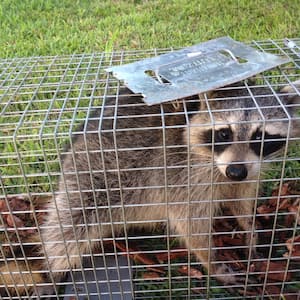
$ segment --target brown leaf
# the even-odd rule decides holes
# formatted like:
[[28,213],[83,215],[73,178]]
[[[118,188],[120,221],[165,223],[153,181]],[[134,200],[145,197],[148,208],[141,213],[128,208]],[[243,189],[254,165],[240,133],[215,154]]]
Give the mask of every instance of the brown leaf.
[[224,243],[222,237],[223,236],[214,236],[214,243],[216,247],[224,247]]
[[277,188],[272,191],[272,196],[275,197],[279,195],[281,196],[285,196],[290,195],[289,188],[290,190],[289,183],[284,183],[281,188],[281,190],[279,190],[279,187]]
[[293,238],[288,239],[286,242],[286,246],[289,251],[282,256],[286,257],[291,257],[291,259],[298,260],[300,259],[300,235]]
[[15,211],[29,211],[30,209],[30,202],[29,204],[28,199],[19,197],[9,197],[9,204],[12,210]]
[[[127,256],[136,262],[140,263],[145,264],[148,269],[158,273],[165,274],[165,272],[162,268],[158,267],[153,267],[150,265],[155,265],[158,263],[152,259],[147,255],[143,253],[139,252],[139,249],[135,249],[128,247],[128,249],[127,249],[125,244],[120,242],[116,242],[116,247],[123,252],[125,252],[121,254]],[[138,252],[136,253],[131,253],[133,252]]]
[[4,200],[0,200],[0,212],[4,212],[8,211],[7,204],[6,206],[6,201]]
[[291,204],[288,208],[288,210],[289,212],[298,213],[299,209],[298,206],[292,205]]
[[153,266],[155,267],[147,266],[146,267],[147,269],[154,272],[162,274],[165,274],[165,270],[161,267],[157,267]]
[[238,260],[240,259],[237,253],[237,252],[232,249],[221,249],[223,250],[218,252],[220,252],[219,256],[222,257],[222,260],[231,261]]
[[290,205],[288,208],[289,212],[291,212],[294,214],[292,215],[294,220],[297,221],[297,224],[300,225],[300,219],[299,210],[299,206],[294,205]]
[[[271,262],[273,261],[269,262],[269,267],[267,277],[269,280],[276,281],[282,281],[284,280],[289,281],[291,278],[291,274],[288,272],[286,275],[286,279],[285,277],[285,273],[286,267],[287,265],[285,261],[283,261]],[[262,278],[263,280],[266,275],[265,273],[267,269],[268,263],[267,261],[262,261],[258,262],[254,262],[256,272],[262,272],[262,274],[258,274],[258,276]]]
[[31,229],[28,229],[24,230],[19,230],[19,235],[23,237],[26,237],[31,235],[37,232],[36,231],[36,230]]
[[232,268],[236,270],[245,270],[245,265],[241,262],[241,258],[238,256],[237,252],[231,249],[223,249],[222,251],[218,251],[217,256],[219,260],[225,261],[229,261]]
[[291,238],[286,241],[286,246],[289,251],[293,251],[299,248],[300,250],[300,235],[298,236],[293,237],[295,238]]
[[267,285],[265,289],[266,293],[269,295],[280,295],[281,291],[281,290],[278,286],[272,285]]
[[300,250],[296,250],[294,251],[290,252],[292,253],[287,252],[282,255],[285,257],[290,257],[292,259],[297,261],[300,260]]
[[[249,296],[259,296],[257,295],[262,294],[262,289],[258,287],[257,286],[255,290],[249,290],[247,289],[246,291],[246,295]],[[242,295],[244,294],[244,290],[243,289],[241,290],[237,291]]]
[[[283,183],[281,190],[279,190],[279,187],[273,190],[272,193],[272,199],[271,197],[268,201],[268,205],[276,209],[276,207],[279,200],[279,204],[278,209],[280,210],[284,210],[288,207],[290,203],[290,199],[288,198],[283,197],[286,196],[290,195],[289,186],[288,182],[287,184],[286,182],[284,185]],[[278,197],[279,195],[279,199]]]
[[6,218],[7,225],[10,227],[14,227],[14,223],[16,227],[25,227],[24,222],[18,217],[14,215],[7,215]]
[[280,203],[278,209],[279,210],[286,210],[290,205],[290,199],[286,198],[282,199],[280,199]]
[[152,260],[152,259],[147,256],[147,254],[139,253],[131,253],[133,252],[140,251],[132,248],[128,248],[128,252],[127,250],[123,255],[129,256],[132,259],[136,262],[138,262],[142,263],[146,265],[154,265],[156,262]]
[[169,260],[169,256],[171,261],[178,258],[187,257],[188,253],[187,249],[178,249],[178,252],[177,249],[171,249],[171,252],[164,252],[155,254],[156,259],[161,263],[162,263]]
[[188,268],[188,266],[182,266],[178,268],[178,272],[184,275],[191,276],[189,277],[195,278],[201,280],[203,277],[203,275],[201,271],[197,270],[197,269],[192,267]]
[[286,215],[284,218],[284,225],[286,228],[290,228],[292,226],[295,219],[295,215],[289,214],[290,215]]
[[158,273],[156,272],[152,272],[148,271],[148,272],[143,273],[143,279],[159,280],[163,280],[162,279]]
[[224,243],[228,245],[239,246],[245,245],[244,244],[244,243],[242,239],[238,238],[234,238],[224,235],[222,239],[223,239]]
[[299,300],[299,293],[298,295],[294,294],[295,295],[289,294],[287,295],[285,294],[284,293],[282,299],[289,300]]
[[[272,207],[265,204],[263,204],[258,207],[257,208],[257,213],[260,214],[269,214],[274,212],[275,211],[275,207]],[[265,219],[269,219],[271,217],[267,215],[265,216],[261,216]]]

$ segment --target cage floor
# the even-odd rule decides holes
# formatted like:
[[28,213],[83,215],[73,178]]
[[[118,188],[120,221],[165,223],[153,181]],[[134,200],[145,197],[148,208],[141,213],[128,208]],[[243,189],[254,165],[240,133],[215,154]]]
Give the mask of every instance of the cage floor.
[[[80,273],[75,274],[72,279],[69,273],[67,280],[69,283],[65,288],[65,292],[64,300],[68,300],[72,299],[73,295],[77,293],[79,300],[83,300],[86,299],[86,294],[89,294],[90,299],[102,299],[107,300],[111,299],[111,295],[114,300],[119,300],[123,299],[128,300],[135,299],[132,293],[131,282],[132,280],[130,275],[133,270],[129,271],[127,258],[118,256],[116,257],[109,256],[103,259],[98,257],[94,259],[94,264],[97,269],[96,274],[96,279],[93,270],[92,272],[93,265],[87,260],[83,260],[84,274]],[[87,283],[87,287],[88,293],[85,289],[84,279]],[[99,297],[98,291],[102,291]]]

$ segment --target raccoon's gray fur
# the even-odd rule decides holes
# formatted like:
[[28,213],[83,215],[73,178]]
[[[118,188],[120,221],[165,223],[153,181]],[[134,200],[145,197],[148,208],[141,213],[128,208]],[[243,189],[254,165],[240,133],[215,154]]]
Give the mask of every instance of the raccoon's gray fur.
[[[171,231],[181,236],[180,238],[202,264],[222,280],[228,282],[235,280],[234,276],[221,276],[222,271],[231,272],[225,265],[212,264],[208,261],[216,261],[213,249],[209,253],[210,220],[220,214],[222,206],[228,208],[237,219],[241,228],[248,232],[248,242],[250,241],[253,221],[252,217],[261,163],[260,152],[270,157],[284,146],[288,138],[299,136],[299,120],[288,120],[295,115],[295,109],[291,106],[300,100],[299,92],[290,86],[283,89],[283,94],[273,95],[270,89],[263,87],[240,88],[233,86],[199,97],[197,110],[192,109],[187,100],[176,111],[172,104],[146,106],[139,96],[133,95],[125,89],[115,98],[106,98],[103,110],[96,110],[82,129],[81,133],[74,136],[68,152],[63,159],[62,175],[59,182],[59,187],[54,200],[47,208],[49,212],[42,230],[42,238],[45,244],[46,255],[48,262],[44,268],[50,267],[55,280],[60,280],[64,272],[79,265],[83,254],[92,252],[101,239],[117,235],[134,226],[143,227],[155,226],[159,223],[168,223]],[[267,140],[263,149],[260,142],[262,136]],[[252,246],[256,245],[256,237],[252,236]],[[211,145],[213,138],[216,145]],[[208,112],[207,104],[212,113]]]

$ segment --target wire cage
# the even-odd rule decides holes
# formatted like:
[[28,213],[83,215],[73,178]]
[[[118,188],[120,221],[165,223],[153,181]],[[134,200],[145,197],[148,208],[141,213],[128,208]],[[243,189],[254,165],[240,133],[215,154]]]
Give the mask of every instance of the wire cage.
[[37,57],[0,60],[0,184],[1,188],[0,205],[0,292],[3,299],[237,299],[300,299],[300,184],[299,116],[296,111],[300,104],[300,39],[284,40],[253,41],[251,45],[262,51],[292,57],[292,62],[258,75],[254,78],[212,92],[165,104],[150,106],[145,105],[139,95],[134,95],[112,76],[104,71],[109,66],[127,63],[168,52],[173,49],[161,49],[48,57]]

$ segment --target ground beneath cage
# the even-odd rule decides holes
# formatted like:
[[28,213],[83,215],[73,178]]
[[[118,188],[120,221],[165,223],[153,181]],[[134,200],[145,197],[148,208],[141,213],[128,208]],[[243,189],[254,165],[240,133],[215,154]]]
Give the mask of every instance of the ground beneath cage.
[[[186,291],[189,285],[191,295],[205,295],[207,288],[206,274],[199,264],[194,261],[192,256],[189,264],[188,251],[180,246],[175,239],[170,239],[166,247],[167,238],[149,239],[147,244],[142,236],[140,242],[137,238],[134,242],[113,241],[105,243],[105,252],[109,254],[104,256],[100,254],[93,257],[93,261],[85,259],[83,264],[84,272],[69,273],[65,289],[62,293],[65,300],[71,300],[75,297],[84,300],[89,293],[91,299],[98,299],[101,289],[101,299],[111,299],[111,293],[114,300],[123,299],[132,299],[136,296],[141,298],[146,289],[154,291],[158,287],[169,292],[170,288],[180,287]],[[255,284],[229,290],[237,295],[251,296],[260,295],[283,295],[287,300],[297,299],[296,293],[300,290],[299,284],[300,250],[300,233],[298,228],[300,224],[299,208],[300,202],[299,189],[292,184],[286,183],[280,188],[273,189],[271,196],[258,205],[256,219],[256,228],[259,238],[257,249],[258,254],[249,264],[241,248],[245,245],[245,235],[239,232],[236,220],[232,218],[223,218],[215,221],[215,229],[214,244],[222,250],[217,251],[218,260],[226,261],[235,271],[242,273],[248,273],[255,277]],[[48,197],[34,197],[32,203],[24,194],[0,199],[0,211],[3,222],[0,240],[2,247],[2,258],[10,259],[14,257],[22,257],[22,252],[17,244],[20,239],[24,244],[36,241],[37,231],[34,225],[36,221],[41,226],[44,217],[43,204],[52,200]],[[27,257],[33,257],[38,256],[36,246],[24,246],[23,250]],[[282,282],[294,282],[290,285],[282,291]],[[211,286],[217,288],[219,283],[212,281]],[[228,292],[228,289],[219,288],[218,292]],[[269,244],[273,244],[271,253]],[[2,262],[1,271],[5,267]],[[225,211],[224,216],[230,213]]]

